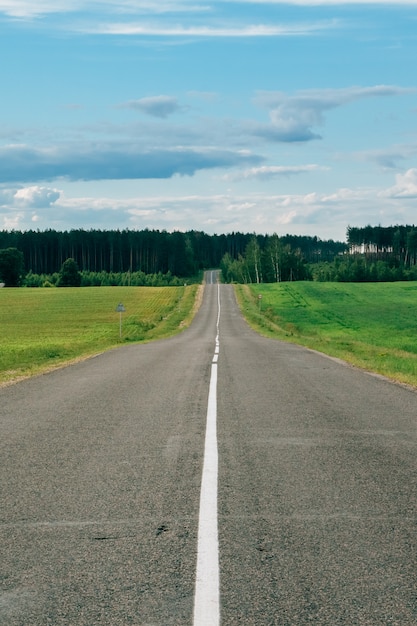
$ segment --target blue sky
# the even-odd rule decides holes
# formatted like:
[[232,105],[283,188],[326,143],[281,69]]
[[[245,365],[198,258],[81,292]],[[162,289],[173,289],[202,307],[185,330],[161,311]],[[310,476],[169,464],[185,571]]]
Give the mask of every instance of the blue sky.
[[0,0],[0,121],[0,229],[66,229],[70,228],[200,230],[210,233],[247,232],[309,235],[345,241],[347,226],[410,224],[417,221],[417,0],[374,1],[299,0]]

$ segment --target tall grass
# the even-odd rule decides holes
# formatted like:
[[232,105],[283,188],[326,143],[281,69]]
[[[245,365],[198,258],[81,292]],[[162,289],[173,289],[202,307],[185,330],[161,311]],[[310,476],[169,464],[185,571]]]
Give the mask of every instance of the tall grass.
[[[107,287],[51,289],[0,289],[0,383],[11,381],[61,365],[66,362],[100,352],[125,342],[149,341],[175,334],[190,323],[198,285],[185,287]],[[120,316],[115,310],[120,301],[127,311],[122,314],[122,336],[120,339]]]
[[347,361],[354,365],[417,387],[417,284],[408,282],[386,283],[343,283],[290,282],[286,283],[236,287],[237,296],[245,315],[252,326],[265,335],[297,343]]

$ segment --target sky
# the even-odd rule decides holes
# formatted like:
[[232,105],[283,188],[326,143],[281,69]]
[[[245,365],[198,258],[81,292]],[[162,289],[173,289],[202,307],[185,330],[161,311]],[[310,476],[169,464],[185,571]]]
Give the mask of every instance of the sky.
[[11,0],[0,0],[0,230],[153,229],[172,231],[200,230],[210,234],[235,232],[293,234],[345,241],[348,226],[415,224],[417,220],[417,0]]

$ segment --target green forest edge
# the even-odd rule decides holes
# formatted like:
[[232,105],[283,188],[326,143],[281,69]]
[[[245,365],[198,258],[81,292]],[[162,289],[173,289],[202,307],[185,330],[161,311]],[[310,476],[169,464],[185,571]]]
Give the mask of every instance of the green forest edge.
[[256,332],[265,337],[298,345],[328,356],[332,358],[371,373],[382,376],[396,383],[417,391],[417,379],[415,375],[399,373],[395,366],[380,368],[377,363],[377,359],[373,357],[374,347],[369,345],[362,356],[352,352],[351,347],[344,349],[340,344],[336,345],[325,338],[306,336],[301,335],[292,324],[286,323],[285,327],[280,324],[280,320],[270,307],[263,309],[255,286],[249,285],[235,284],[234,289],[238,305],[248,325]]
[[408,280],[417,280],[417,229],[414,225],[398,226],[347,227],[346,243],[322,240],[317,237],[286,235],[262,235],[246,233],[232,233],[225,235],[210,235],[197,231],[167,233],[163,231],[73,231],[67,232],[45,231],[12,232],[0,231],[0,280],[8,286],[42,287],[63,286],[61,274],[63,263],[71,258],[80,273],[80,286],[178,286],[185,282],[199,282],[196,278],[206,268],[221,267],[225,282],[251,283],[308,280],[338,282],[386,282]]

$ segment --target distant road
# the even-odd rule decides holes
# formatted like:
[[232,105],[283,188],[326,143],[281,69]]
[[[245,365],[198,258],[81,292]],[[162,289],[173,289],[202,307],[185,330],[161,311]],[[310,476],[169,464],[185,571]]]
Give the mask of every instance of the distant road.
[[[221,625],[415,626],[417,622],[416,570],[417,474],[417,393],[343,365],[305,349],[258,336],[245,323],[237,307],[232,286],[216,284],[216,273],[208,273],[202,306],[190,328],[172,339],[120,348],[72,366],[0,390],[0,626],[129,626],[215,626],[218,607]],[[208,486],[206,524],[200,519],[203,464]],[[196,594],[196,561],[202,564],[200,593]],[[219,585],[205,573],[219,564]],[[208,560],[203,550],[216,545]]]
[[205,280],[206,284],[215,284],[218,282],[219,278],[219,271],[217,270],[210,270],[205,273]]

